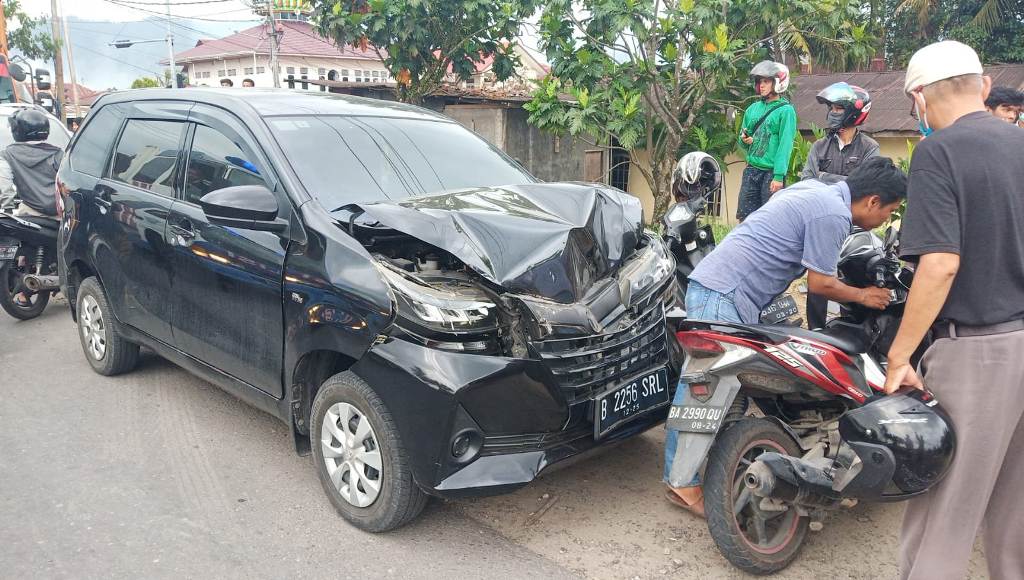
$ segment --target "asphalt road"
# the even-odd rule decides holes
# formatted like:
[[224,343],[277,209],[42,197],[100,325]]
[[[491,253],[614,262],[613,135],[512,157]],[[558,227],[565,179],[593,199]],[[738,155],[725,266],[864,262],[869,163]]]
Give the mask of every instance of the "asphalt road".
[[106,378],[93,373],[83,356],[66,304],[59,300],[35,321],[18,322],[0,313],[0,578],[353,578],[538,579],[579,577],[567,568],[509,540],[465,515],[454,505],[432,502],[417,523],[389,535],[370,535],[354,529],[336,515],[322,491],[310,459],[296,456],[284,425],[150,353],[145,354],[138,370],[122,377]]

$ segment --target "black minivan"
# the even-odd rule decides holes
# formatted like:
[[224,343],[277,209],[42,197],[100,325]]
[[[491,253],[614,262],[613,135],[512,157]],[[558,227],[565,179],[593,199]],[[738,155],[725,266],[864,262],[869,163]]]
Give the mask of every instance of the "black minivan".
[[72,142],[58,176],[60,286],[72,305],[85,356],[98,374],[113,375],[132,370],[142,345],[289,424],[298,453],[312,453],[323,487],[340,514],[365,531],[388,531],[415,518],[429,495],[448,497],[503,492],[525,485],[554,463],[639,433],[665,419],[680,354],[666,333],[665,310],[675,305],[673,262],[658,237],[644,230],[638,199],[598,183],[540,183],[509,157],[446,116],[397,103],[331,95],[249,89],[146,90],[112,93],[99,100]]

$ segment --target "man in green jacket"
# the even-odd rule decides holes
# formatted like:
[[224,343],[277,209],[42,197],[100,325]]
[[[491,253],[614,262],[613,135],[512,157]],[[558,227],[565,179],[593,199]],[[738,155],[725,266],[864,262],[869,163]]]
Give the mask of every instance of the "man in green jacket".
[[737,218],[741,221],[765,204],[772,195],[783,188],[797,128],[796,110],[782,95],[789,87],[789,70],[784,64],[770,61],[761,61],[751,71],[755,88],[761,99],[750,106],[745,112],[738,144],[746,153],[747,166],[744,172],[740,191]]

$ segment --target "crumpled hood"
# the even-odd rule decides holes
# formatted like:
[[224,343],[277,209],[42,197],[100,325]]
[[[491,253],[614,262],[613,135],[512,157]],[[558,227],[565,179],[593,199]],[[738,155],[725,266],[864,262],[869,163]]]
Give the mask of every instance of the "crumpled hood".
[[539,183],[498,188],[484,188],[415,197],[395,202],[378,202],[359,205],[366,216],[392,229],[406,233],[452,254],[482,276],[510,291],[538,296],[564,303],[578,302],[593,283],[615,270],[634,253],[642,234],[642,208],[638,199],[613,188],[581,183]]

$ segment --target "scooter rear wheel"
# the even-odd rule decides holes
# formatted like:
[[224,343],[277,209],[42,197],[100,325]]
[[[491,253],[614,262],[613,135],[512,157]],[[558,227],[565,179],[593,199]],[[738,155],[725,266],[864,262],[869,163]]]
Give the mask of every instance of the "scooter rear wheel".
[[[28,320],[38,317],[45,309],[52,294],[48,291],[34,293],[28,290],[22,282],[23,269],[18,267],[14,261],[9,261],[0,266],[0,306],[11,316],[20,320]],[[14,297],[20,293],[27,297],[29,305],[18,304]]]
[[749,573],[761,575],[774,573],[788,566],[797,556],[807,532],[808,518],[800,516],[793,506],[782,512],[763,511],[753,495],[747,492],[742,480],[747,467],[762,453],[770,451],[799,457],[800,451],[796,441],[780,427],[769,420],[757,418],[745,418],[729,426],[719,435],[710,452],[705,473],[704,496],[709,530],[721,553],[735,566]]

